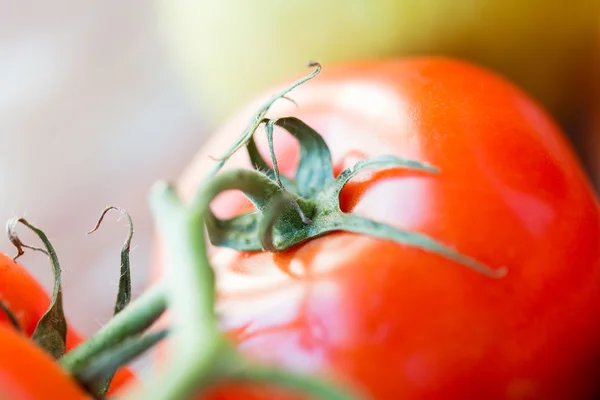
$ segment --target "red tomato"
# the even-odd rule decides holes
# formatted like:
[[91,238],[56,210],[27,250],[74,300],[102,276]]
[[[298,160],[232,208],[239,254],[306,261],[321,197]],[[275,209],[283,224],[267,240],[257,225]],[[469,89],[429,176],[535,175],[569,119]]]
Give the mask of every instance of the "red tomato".
[[[32,336],[38,321],[45,312],[50,302],[50,298],[46,291],[38,281],[25,269],[21,265],[14,263],[10,257],[0,252],[0,300],[4,302],[13,313],[27,336]],[[69,350],[79,344],[83,340],[79,334],[69,326],[67,333],[67,347]],[[0,312],[0,322],[4,323],[8,323],[8,318],[5,313]]]
[[7,325],[0,324],[0,398],[7,399],[29,400],[54,398],[63,400],[80,399],[91,399],[88,395],[66,374],[52,358],[23,336]]
[[[19,264],[13,262],[11,258],[0,252],[0,300],[5,303],[17,319],[26,336],[32,335],[39,320],[45,312],[50,302],[50,298],[45,290],[31,274]],[[120,368],[117,373],[110,388],[109,393],[113,392],[128,382],[135,379],[132,372],[125,368]],[[68,351],[83,342],[85,339],[70,324],[67,331],[67,341],[66,346]],[[9,320],[6,314],[0,311],[0,326],[9,324]]]
[[[333,375],[379,399],[588,399],[598,395],[600,367],[600,207],[565,136],[543,110],[518,88],[495,74],[467,63],[440,58],[364,62],[323,70],[322,74],[289,94],[299,106],[281,100],[268,116],[296,116],[320,132],[330,147],[337,171],[364,156],[391,154],[432,164],[442,171],[437,175],[409,174],[392,170],[366,173],[351,182],[341,193],[342,209],[399,227],[425,233],[494,268],[506,267],[509,275],[500,279],[489,278],[439,256],[407,246],[350,233],[329,234],[281,254],[236,252],[230,249],[213,249],[211,259],[217,274],[219,294],[218,311],[224,327],[244,354],[296,371]],[[208,156],[221,156],[245,126],[264,97],[214,135],[180,181],[181,193],[188,199],[214,162]],[[298,147],[288,134],[274,135],[280,169],[291,177],[297,161]],[[239,193],[226,193],[212,204],[216,215],[237,215],[248,203]],[[249,166],[246,155],[239,151],[226,167]],[[257,138],[264,151],[264,133],[258,132]]]

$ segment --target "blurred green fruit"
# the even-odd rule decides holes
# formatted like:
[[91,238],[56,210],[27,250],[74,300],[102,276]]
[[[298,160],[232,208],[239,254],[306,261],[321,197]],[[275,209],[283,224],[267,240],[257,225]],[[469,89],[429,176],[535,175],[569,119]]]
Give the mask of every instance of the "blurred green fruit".
[[318,60],[326,66],[337,61],[365,58],[431,54],[449,55],[467,59],[495,69],[519,84],[564,121],[582,108],[583,95],[587,90],[587,58],[592,47],[600,0],[158,0],[159,20],[174,59],[195,98],[214,122],[220,120],[257,93],[276,82],[304,74],[302,67],[308,60]]

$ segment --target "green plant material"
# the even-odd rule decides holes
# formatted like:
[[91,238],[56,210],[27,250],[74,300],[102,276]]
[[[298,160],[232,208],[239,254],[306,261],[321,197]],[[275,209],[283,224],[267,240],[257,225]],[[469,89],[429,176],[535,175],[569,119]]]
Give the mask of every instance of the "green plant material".
[[[11,218],[7,224],[7,230],[9,239],[16,248],[18,253],[14,258],[15,261],[24,254],[24,248],[40,251],[49,256],[54,276],[54,282],[51,301],[47,310],[39,320],[33,333],[32,339],[54,358],[58,359],[64,355],[66,350],[66,342],[67,324],[63,308],[61,280],[61,270],[57,255],[52,245],[43,231],[35,227],[23,218]],[[19,223],[24,225],[35,233],[44,244],[46,250],[26,245],[21,241],[16,232],[16,228]]]
[[[168,335],[168,330],[162,330],[157,332],[153,332],[135,337],[128,338],[119,344],[100,353],[77,371],[73,372],[74,378],[84,387],[90,392],[95,394],[100,398],[104,398],[110,386],[111,380],[118,368],[134,360],[150,348],[154,346]],[[108,380],[106,377],[112,377]]]
[[287,94],[297,87],[312,79],[320,73],[321,69],[321,65],[316,62],[311,62],[307,64],[309,68],[315,68],[313,72],[295,82],[291,85],[271,97],[258,111],[252,118],[247,128],[242,133],[230,149],[222,156],[215,159],[217,162],[211,172],[207,175],[206,180],[211,179],[222,167],[229,158],[238,150],[245,146],[253,135],[256,130],[263,122],[264,118],[274,103],[280,99],[284,98],[290,100],[286,96]]
[[[271,158],[272,170],[258,152],[252,138],[249,142],[248,150],[253,165],[266,173],[258,175],[239,171],[227,171],[221,175],[235,176],[244,181],[235,188],[241,190],[255,205],[258,211],[248,212],[226,220],[219,220],[210,213],[207,218],[207,229],[212,245],[229,247],[241,251],[251,251],[264,250],[272,252],[282,252],[315,238],[334,231],[344,231],[364,234],[417,248],[440,255],[490,277],[498,278],[506,275],[507,271],[504,267],[493,269],[455,250],[431,237],[417,232],[407,231],[385,224],[342,212],[339,203],[340,192],[349,180],[358,174],[369,169],[385,169],[398,168],[433,177],[441,173],[438,169],[425,163],[384,155],[357,162],[354,166],[343,171],[335,178],[329,149],[320,135],[305,123],[294,117],[265,120],[265,127]],[[291,133],[298,140],[300,147],[300,159],[295,178],[284,185],[278,169],[273,145],[275,124]],[[255,192],[263,195],[258,203],[251,197]],[[279,192],[273,189],[278,186]]]
[[62,367],[69,373],[73,374],[82,369],[90,360],[103,352],[144,331],[148,328],[162,315],[166,308],[166,300],[163,286],[153,286],[147,290],[120,313],[116,315],[96,333],[87,340],[63,356],[59,361]]
[[[127,218],[129,228],[128,233],[120,254],[120,272],[117,297],[114,309],[114,316],[122,311],[131,301],[131,284],[130,253],[131,243],[134,232],[134,228],[132,220],[130,216],[125,210],[112,206],[108,206],[103,210],[94,228],[87,234],[91,234],[99,228],[105,216],[109,211],[114,210],[118,211]],[[112,361],[113,369],[106,368],[106,373],[102,376],[97,375],[93,381],[89,380],[85,382],[85,386],[89,388],[91,392],[103,398],[106,395],[118,366],[124,364],[116,364],[119,359],[117,356],[121,353],[116,352]]]
[[118,211],[127,218],[129,228],[127,237],[121,251],[120,258],[120,274],[117,298],[114,310],[115,315],[124,309],[128,305],[131,300],[131,282],[130,259],[130,255],[131,243],[134,232],[134,228],[132,220],[129,214],[125,210],[112,206],[110,206],[105,208],[95,226],[88,234],[94,233],[100,226],[106,214],[111,210],[116,210]]

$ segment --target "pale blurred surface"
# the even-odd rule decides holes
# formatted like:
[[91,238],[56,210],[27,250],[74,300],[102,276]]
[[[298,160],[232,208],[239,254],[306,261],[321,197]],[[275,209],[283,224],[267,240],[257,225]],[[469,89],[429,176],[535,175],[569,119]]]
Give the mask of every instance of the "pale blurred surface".
[[[22,1],[0,0],[0,221],[23,215],[46,232],[56,248],[63,268],[63,286],[67,315],[80,330],[89,334],[110,318],[112,312],[119,272],[119,251],[126,234],[125,219],[116,222],[118,214],[110,214],[100,231],[88,237],[85,232],[91,229],[103,208],[108,205],[123,207],[131,213],[136,229],[132,258],[135,295],[145,286],[152,226],[146,202],[148,187],[159,177],[175,178],[202,142],[201,119],[191,111],[165,56],[163,46],[156,31],[155,14],[152,2],[141,0],[86,0]],[[29,252],[20,261],[48,287],[52,284],[49,265],[44,255]],[[12,255],[15,251],[3,234],[0,238],[0,250]],[[28,243],[39,243],[23,226],[20,231]]]

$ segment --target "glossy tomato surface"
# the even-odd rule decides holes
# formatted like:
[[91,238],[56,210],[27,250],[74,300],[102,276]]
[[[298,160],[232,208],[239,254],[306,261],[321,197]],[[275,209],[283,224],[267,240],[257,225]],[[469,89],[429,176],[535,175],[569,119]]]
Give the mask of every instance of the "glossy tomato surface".
[[63,400],[87,399],[91,398],[65,373],[53,359],[25,337],[7,325],[0,324],[0,398],[8,400],[33,400],[54,398]]
[[[333,233],[281,254],[237,252],[229,249],[212,249],[212,262],[218,276],[220,314],[224,327],[245,354],[297,371],[331,375],[379,399],[589,399],[598,393],[600,370],[600,220],[598,203],[564,135],[544,111],[519,89],[491,72],[458,61],[434,58],[362,62],[337,68],[324,67],[322,74],[291,93],[298,106],[281,100],[269,116],[297,116],[321,133],[330,147],[338,171],[364,157],[388,153],[429,163],[441,169],[438,175],[412,174],[395,170],[365,173],[352,181],[341,193],[342,209],[402,228],[422,232],[494,268],[506,267],[509,273],[502,279],[490,278],[436,255],[407,246],[350,233]],[[213,162],[208,156],[220,156],[238,136],[261,101],[253,104],[215,134],[179,182],[182,194],[189,198]],[[277,131],[275,139],[279,165],[285,173],[292,176],[299,150],[288,134]],[[216,199],[212,208],[219,216],[232,216],[248,208],[248,202],[239,193],[228,193]],[[235,155],[226,168],[250,165],[244,152]],[[265,150],[263,132],[257,138]]]
[[[0,299],[12,312],[17,319],[21,327],[28,336],[32,335],[40,318],[43,316],[50,302],[50,297],[41,284],[22,266],[16,263],[6,254],[0,253]],[[67,334],[67,348],[70,349],[81,343],[82,338],[73,328],[69,327]],[[7,315],[0,311],[0,324],[9,323]]]
[[[37,323],[46,311],[50,302],[50,297],[41,284],[22,266],[16,263],[7,255],[0,252],[0,299],[11,311],[18,321],[26,336],[31,337],[36,327]],[[121,368],[117,371],[109,392],[113,392],[135,378],[132,372],[125,368]],[[86,339],[69,324],[67,332],[66,346],[68,351],[82,343]],[[10,324],[10,320],[4,312],[0,311],[0,326],[6,326]]]

